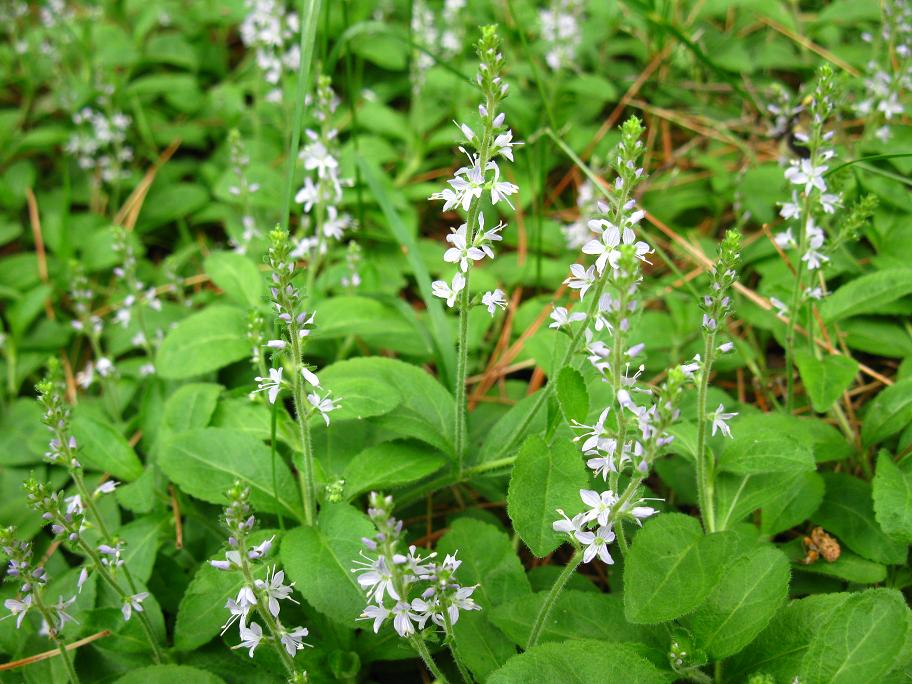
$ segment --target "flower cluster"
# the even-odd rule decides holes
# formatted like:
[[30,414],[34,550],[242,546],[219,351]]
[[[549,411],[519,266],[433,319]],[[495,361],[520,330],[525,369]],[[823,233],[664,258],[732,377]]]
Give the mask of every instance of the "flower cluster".
[[574,221],[560,228],[565,238],[567,248],[573,250],[579,249],[596,235],[589,225],[589,219],[600,211],[596,197],[596,189],[593,183],[587,179],[577,189],[577,206],[580,216]]
[[[256,568],[270,553],[275,539],[274,535],[255,545],[251,540],[256,521],[248,501],[250,490],[238,482],[226,493],[230,504],[224,509],[222,521],[228,533],[228,549],[223,560],[209,561],[217,570],[240,572],[244,581],[236,597],[228,599],[225,606],[231,615],[222,628],[222,635],[237,622],[241,641],[235,648],[247,649],[249,657],[253,657],[256,650],[263,641],[273,644],[288,669],[293,681],[305,681],[306,675],[293,666],[293,657],[308,644],[302,640],[310,633],[306,627],[298,626],[290,629],[284,626],[280,618],[282,600],[298,604],[292,595],[294,583],[285,584],[285,573],[274,565],[266,567],[265,578],[255,578]],[[266,627],[265,634],[262,625],[255,621],[257,614]]]
[[546,62],[551,69],[555,71],[574,65],[577,50],[581,42],[581,24],[583,20],[583,4],[581,0],[551,0],[548,7],[539,11],[539,19],[541,27],[541,37],[547,47]]
[[120,111],[110,111],[111,107],[105,107],[100,103],[99,108],[85,107],[76,112],[71,118],[77,129],[71,136],[65,147],[67,153],[75,157],[80,168],[95,173],[106,183],[113,183],[124,178],[127,173],[125,166],[133,160],[133,150],[126,142],[131,124],[131,118]]
[[[883,22],[878,38],[880,59],[872,59],[868,64],[863,82],[864,96],[856,105],[857,114],[868,119],[870,125],[877,126],[874,136],[886,143],[891,137],[890,124],[906,111],[901,99],[912,87],[912,7],[908,0],[886,0],[882,4]],[[868,41],[874,41],[874,37],[868,34],[862,37]]]
[[95,356],[94,360],[88,361],[83,370],[76,374],[76,381],[84,390],[94,385],[96,373],[104,384],[105,379],[115,376],[116,368],[112,360],[102,350],[102,335],[104,328],[103,319],[94,313],[92,307],[95,294],[79,263],[75,261],[71,266],[72,270],[70,296],[75,317],[71,322],[72,327],[87,339]]
[[[465,7],[467,0],[444,0],[444,5],[439,17],[425,0],[415,0],[412,5],[411,32],[417,45],[425,49],[416,51],[412,64],[412,78],[413,94],[417,97],[424,84],[426,73],[435,64],[435,59],[440,60],[451,59],[462,51],[464,32],[460,14]],[[433,57],[424,50],[428,50],[434,53]]]
[[[20,583],[16,598],[5,599],[4,606],[16,620],[16,628],[20,628],[28,613],[33,610],[40,614],[42,622],[39,632],[55,640],[67,623],[77,621],[67,612],[76,600],[78,595],[65,599],[60,595],[56,603],[48,604],[43,600],[43,592],[49,580],[45,567],[34,562],[32,543],[15,539],[13,527],[0,529],[0,548],[8,559],[7,569],[4,579]],[[82,575],[76,590],[80,592],[85,579]]]
[[239,28],[240,37],[245,46],[254,50],[256,64],[271,89],[266,96],[267,102],[278,103],[282,100],[281,79],[284,71],[294,72],[298,69],[300,58],[300,50],[297,39],[300,29],[300,22],[297,13],[286,11],[286,3],[275,0],[244,0],[248,12]]
[[[810,131],[795,133],[799,144],[807,149],[807,156],[791,160],[784,173],[786,180],[797,188],[793,189],[791,201],[782,204],[780,215],[793,225],[775,236],[776,244],[783,250],[798,249],[802,264],[802,270],[814,271],[820,269],[830,259],[826,254],[826,234],[819,223],[822,217],[834,214],[843,201],[842,195],[830,191],[825,174],[829,168],[828,162],[836,155],[834,149],[828,146],[833,136],[833,131],[825,131],[825,125],[836,109],[836,84],[834,75],[830,67],[824,66],[820,71],[816,86],[810,99],[809,112],[811,118]],[[804,293],[805,298],[821,298],[825,293],[821,291],[809,290]],[[797,226],[797,239],[793,232],[793,226]]]
[[[287,232],[276,229],[270,233],[271,244],[266,259],[271,272],[270,298],[283,334],[277,339],[268,340],[265,346],[277,354],[285,353],[284,358],[289,367],[291,379],[285,373],[285,367],[281,365],[269,369],[268,376],[257,376],[258,392],[266,392],[269,402],[274,404],[279,393],[286,384],[290,383],[295,393],[295,403],[300,418],[305,420],[311,415],[318,412],[328,427],[330,420],[329,413],[339,407],[339,399],[333,399],[330,392],[323,393],[318,375],[303,362],[303,343],[313,329],[315,315],[301,309],[301,293],[294,283],[295,271],[295,262],[291,255],[291,247]],[[310,389],[307,393],[303,391],[305,385]]]
[[228,188],[229,194],[238,199],[242,209],[241,221],[242,227],[241,239],[234,241],[234,251],[241,254],[246,253],[252,241],[259,236],[252,212],[251,199],[260,189],[259,183],[250,182],[247,174],[250,163],[250,159],[245,150],[244,144],[237,129],[231,129],[228,140],[229,144],[230,166],[234,181]]
[[339,209],[342,198],[342,188],[352,184],[352,180],[340,177],[340,168],[338,144],[338,130],[332,126],[331,118],[338,105],[338,99],[332,89],[329,77],[319,76],[314,106],[314,117],[320,125],[317,130],[305,129],[307,143],[299,154],[307,174],[303,186],[295,196],[295,201],[303,206],[303,211],[312,216],[314,227],[313,234],[299,237],[293,254],[295,258],[316,258],[326,253],[331,242],[342,240],[346,231],[353,227],[352,217]]
[[[443,200],[443,213],[459,207],[468,214],[466,221],[448,235],[446,239],[451,246],[444,252],[444,261],[458,265],[458,270],[450,282],[440,280],[433,282],[433,294],[445,300],[449,307],[454,307],[459,299],[461,312],[468,308],[468,290],[469,272],[474,263],[485,258],[494,259],[493,245],[502,239],[503,222],[487,229],[481,207],[482,197],[487,193],[493,206],[502,200],[512,207],[509,197],[518,191],[517,185],[501,179],[500,158],[513,162],[513,147],[522,143],[514,142],[512,131],[505,125],[505,114],[498,111],[498,105],[507,96],[508,86],[503,79],[504,59],[500,51],[500,41],[493,26],[483,28],[483,35],[477,46],[480,63],[476,81],[485,98],[478,108],[482,126],[480,134],[463,122],[457,125],[465,139],[465,145],[458,148],[468,157],[468,164],[457,169],[447,182],[450,187],[432,195],[430,199]],[[507,302],[502,291],[494,290],[483,295],[482,302],[492,315],[499,308],[505,308]]]
[[404,535],[402,522],[392,516],[393,498],[372,492],[369,498],[368,514],[378,530],[374,537],[361,539],[367,551],[361,551],[362,558],[351,571],[358,574],[358,583],[364,589],[369,602],[359,619],[372,621],[375,634],[387,620],[392,618],[393,628],[403,638],[411,637],[431,623],[442,629],[449,636],[461,610],[480,610],[480,606],[471,597],[477,586],[462,586],[456,581],[455,574],[461,563],[455,556],[447,554],[442,562],[436,562],[436,551],[423,556],[413,544],[404,553],[401,544]]
[[126,230],[120,227],[115,227],[113,248],[120,258],[120,264],[114,268],[114,274],[123,284],[127,293],[115,312],[115,321],[125,328],[135,320],[138,329],[130,341],[134,346],[141,348],[146,352],[147,360],[139,369],[140,375],[147,376],[156,373],[153,361],[155,354],[154,348],[164,339],[164,331],[160,329],[148,330],[144,310],[160,311],[162,306],[155,286],[148,286],[137,277],[137,261],[133,246]]

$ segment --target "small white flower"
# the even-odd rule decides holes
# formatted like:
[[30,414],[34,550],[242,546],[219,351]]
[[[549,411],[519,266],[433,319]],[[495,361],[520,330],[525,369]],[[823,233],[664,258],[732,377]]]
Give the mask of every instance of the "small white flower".
[[256,649],[259,645],[263,637],[262,629],[257,622],[253,622],[248,626],[242,621],[240,624],[239,634],[242,642],[233,648],[244,648],[249,649],[248,654],[251,659]]
[[608,518],[612,508],[619,498],[610,490],[606,490],[600,494],[593,490],[586,490],[584,489],[579,491],[583,503],[590,507],[590,510],[584,513],[584,519],[588,522],[596,519],[601,527],[608,524]]
[[397,601],[401,599],[395,587],[392,574],[386,564],[385,557],[381,556],[365,564],[362,560],[354,562],[362,567],[353,568],[352,572],[361,572],[357,579],[360,586],[366,591],[368,598],[375,601],[379,604],[383,603],[384,595],[388,594]]
[[[265,557],[269,552],[275,539],[275,534],[269,538],[265,540],[260,544],[248,551],[248,557],[251,559],[259,559]],[[226,556],[230,557],[231,551],[229,551]]]
[[553,321],[549,326],[549,328],[559,329],[577,321],[585,320],[587,315],[583,312],[575,312],[571,313],[564,307],[555,307],[549,318]]
[[16,623],[17,629],[20,628],[25,616],[32,605],[32,594],[26,594],[23,599],[8,599],[4,601],[4,606],[10,611],[12,616],[17,616]]
[[288,585],[284,585],[284,571],[280,570],[276,572],[276,567],[272,566],[267,572],[266,580],[255,580],[255,586],[266,596],[269,612],[275,617],[279,616],[280,608],[279,601],[288,599],[294,603],[298,603],[291,595],[294,582]]
[[459,294],[465,287],[465,278],[461,272],[457,272],[453,277],[451,285],[441,280],[432,282],[432,292],[434,296],[445,299],[448,307],[453,307]]
[[711,414],[712,420],[712,434],[714,437],[718,429],[726,437],[732,438],[731,430],[726,421],[727,421],[739,414],[736,412],[725,413],[723,404],[719,404],[716,410]]
[[587,269],[579,264],[575,263],[570,266],[571,276],[562,281],[572,289],[576,289],[580,291],[580,302],[584,299],[586,293],[595,281],[595,266],[591,266]]
[[497,308],[505,309],[507,305],[504,293],[499,288],[485,293],[482,298],[482,304],[486,307],[489,314],[493,316]]
[[780,210],[780,216],[786,220],[799,218],[801,213],[801,208],[796,195],[793,191],[791,201],[782,204],[782,208]]
[[129,621],[133,612],[143,612],[142,602],[149,596],[149,592],[138,592],[140,593],[125,597],[121,608],[123,617],[125,621]]
[[444,261],[451,263],[458,263],[461,271],[466,272],[469,266],[469,261],[479,261],[485,257],[485,252],[481,249],[477,247],[467,245],[467,224],[462,224],[454,231],[447,235],[446,240],[454,246],[445,251],[444,256]]
[[421,619],[419,615],[413,612],[409,603],[403,601],[399,601],[394,608],[392,612],[394,616],[393,625],[397,633],[402,637],[408,637],[415,633],[415,629],[412,623]]
[[782,301],[775,297],[770,297],[769,300],[771,304],[777,311],[778,315],[782,316],[786,316],[788,313],[788,306]]
[[734,348],[734,343],[730,341],[720,344],[717,349],[721,353],[727,353],[731,352]]
[[254,392],[266,391],[270,404],[274,404],[281,388],[283,367],[269,368],[269,377],[265,378],[258,376],[254,379],[258,384],[258,389]]
[[289,656],[294,657],[298,650],[303,650],[304,646],[310,646],[301,640],[309,634],[309,629],[299,626],[289,632],[283,632],[279,638]]
[[811,159],[801,159],[800,161],[793,160],[790,167],[784,173],[786,179],[792,183],[798,185],[804,185],[804,192],[809,193],[812,188],[817,188],[821,193],[825,193],[827,189],[823,176],[829,167],[825,165],[814,165]]
[[552,528],[555,532],[569,534],[574,534],[583,530],[586,521],[583,513],[579,513],[572,518],[568,517],[563,510],[557,508],[557,512],[561,515],[561,519],[552,523]]
[[120,482],[113,480],[107,480],[100,485],[94,490],[93,497],[96,498],[103,494],[109,494],[114,492],[116,488],[120,485]]
[[333,399],[328,394],[321,398],[317,393],[312,393],[306,397],[315,410],[320,413],[326,425],[329,426],[330,422],[329,412],[339,408],[338,399]]
[[305,367],[301,366],[301,373],[305,381],[309,384],[315,387],[320,387],[320,383],[317,375]]
[[594,559],[596,555],[606,564],[613,564],[613,559],[608,551],[608,544],[614,541],[615,535],[613,531],[605,525],[601,525],[594,533],[590,531],[584,531],[576,532],[575,536],[578,541],[586,546],[583,557],[583,562],[587,563]]
[[390,613],[384,606],[371,604],[367,606],[357,619],[362,620],[373,620],[373,631],[377,634],[382,625],[388,617]]

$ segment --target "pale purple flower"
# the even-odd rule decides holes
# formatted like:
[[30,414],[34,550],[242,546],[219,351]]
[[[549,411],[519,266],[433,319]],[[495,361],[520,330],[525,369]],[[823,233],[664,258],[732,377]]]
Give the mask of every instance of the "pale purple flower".
[[549,326],[549,328],[559,329],[577,321],[585,320],[587,315],[583,312],[574,312],[570,313],[565,307],[555,307],[550,316],[552,322]]
[[124,597],[121,609],[124,620],[129,621],[134,611],[137,612],[143,612],[142,602],[150,596],[149,592],[140,592],[130,596]]
[[711,414],[712,420],[712,434],[714,437],[718,429],[725,437],[732,438],[731,430],[727,422],[727,421],[739,414],[736,412],[732,412],[728,413],[724,412],[724,406],[720,403],[716,410]]
[[262,629],[259,624],[255,622],[251,622],[249,626],[242,621],[240,624],[239,634],[242,642],[233,648],[244,648],[249,649],[248,654],[251,659],[256,649],[263,638],[263,634]]
[[281,388],[283,368],[281,366],[277,368],[270,368],[268,378],[258,376],[254,379],[258,384],[258,389],[254,392],[266,391],[270,404],[274,404]]
[[489,314],[493,316],[497,308],[505,309],[507,305],[504,293],[499,289],[495,289],[495,290],[487,292],[482,296],[482,304],[486,307]]
[[464,288],[466,283],[465,278],[461,272],[457,272],[453,277],[451,285],[441,280],[432,282],[432,291],[433,295],[446,300],[447,306],[451,308],[455,305],[456,299]]
[[583,562],[587,563],[594,559],[597,555],[605,564],[613,564],[613,559],[608,551],[608,545],[615,540],[615,534],[608,526],[603,524],[599,526],[594,533],[588,530],[576,532],[575,537],[582,544],[586,546],[583,557]]

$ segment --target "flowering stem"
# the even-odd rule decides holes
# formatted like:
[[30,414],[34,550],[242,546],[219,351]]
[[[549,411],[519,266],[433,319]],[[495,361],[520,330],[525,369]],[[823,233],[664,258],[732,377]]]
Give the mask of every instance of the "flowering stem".
[[297,373],[294,382],[294,403],[303,451],[301,467],[299,474],[299,483],[303,501],[305,516],[305,523],[311,527],[314,523],[316,512],[316,490],[313,465],[313,449],[309,425],[307,419],[305,398],[303,388],[303,382]]
[[576,548],[573,555],[552,586],[546,598],[533,623],[526,646],[527,651],[537,644],[549,615],[557,600],[573,573],[582,561],[583,553],[582,549]]
[[[81,538],[79,538],[79,545],[94,564],[96,569],[101,576],[120,597],[122,600],[130,598],[113,576],[102,563],[100,558],[92,547]],[[163,655],[153,631],[151,624],[148,620],[143,611],[136,611],[137,616],[153,651],[153,658],[156,664],[161,663],[163,659]]]
[[437,666],[428,650],[426,645],[422,639],[415,635],[409,636],[409,642],[419,655],[428,669],[433,675],[437,681],[443,684],[447,684],[448,681],[443,673]]
[[450,650],[462,678],[466,684],[472,684],[473,680],[467,668],[460,657],[457,647],[455,633],[450,619],[448,607],[444,606],[442,610],[446,637],[445,641]]
[[[795,329],[803,283],[805,267],[804,259],[799,259],[790,308],[788,312],[788,321],[786,331],[786,411],[790,416],[794,407],[794,357]],[[807,225],[810,213],[810,194],[806,192],[802,209],[802,223],[798,251],[799,256],[804,254],[807,247]],[[813,330],[813,325],[808,327]]]
[[715,532],[715,521],[713,495],[714,485],[712,453],[708,451],[706,446],[707,400],[709,377],[713,361],[715,346],[716,331],[712,330],[705,333],[704,360],[704,366],[701,374],[697,402],[697,437],[695,457],[696,465],[698,500],[704,527],[707,533]]
[[67,670],[70,681],[74,684],[79,684],[79,678],[67,651],[64,643],[59,637],[57,630],[53,627],[54,623],[51,613],[45,605],[40,594],[41,592],[36,590],[32,594],[35,606],[48,626],[48,636],[56,645]]
[[[457,459],[458,473],[461,479],[464,468],[465,435],[466,425],[466,394],[468,319],[470,294],[469,289],[471,266],[464,272],[465,283],[459,297],[459,316],[455,397],[456,407],[454,433],[454,451]],[[483,121],[483,130],[479,149],[478,166],[484,175],[491,152],[493,138],[495,109],[496,102],[490,92],[486,98],[486,114]],[[471,246],[474,242],[481,206],[480,196],[470,205],[466,223],[466,244]]]
[[265,604],[263,598],[255,589],[256,585],[250,567],[248,559],[248,553],[245,540],[242,535],[239,539],[240,567],[247,585],[254,593],[257,599],[256,608],[257,612],[266,625],[271,637],[271,641],[293,682],[297,674],[293,660],[281,644],[279,637],[279,630],[278,625]]

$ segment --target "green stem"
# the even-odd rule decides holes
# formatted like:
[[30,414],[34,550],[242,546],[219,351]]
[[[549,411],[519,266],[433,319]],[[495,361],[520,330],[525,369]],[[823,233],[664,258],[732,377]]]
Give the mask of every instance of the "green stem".
[[34,597],[35,605],[48,627],[48,636],[55,644],[66,667],[70,681],[74,684],[79,684],[79,679],[72,661],[70,658],[65,645],[54,626],[54,622],[51,614],[47,607],[45,606],[39,591],[34,591],[32,595]]
[[573,573],[582,561],[583,553],[582,549],[576,548],[573,555],[552,586],[546,598],[533,623],[525,650],[529,650],[537,644],[547,620],[557,600]]
[[462,659],[457,648],[455,633],[449,616],[448,607],[444,606],[443,611],[444,625],[446,637],[446,643],[449,648],[462,678],[466,684],[472,684],[473,679]]
[[314,524],[316,512],[316,489],[313,464],[313,449],[303,388],[303,380],[296,376],[294,383],[294,401],[297,421],[299,428],[303,454],[301,466],[299,473],[299,484],[304,505],[305,522],[309,527]]
[[707,400],[709,377],[713,361],[716,332],[714,330],[705,334],[705,341],[702,372],[698,389],[697,408],[697,440],[695,453],[698,499],[704,527],[707,533],[715,531],[714,496],[714,476],[712,464],[712,452],[707,453],[706,440],[707,408]]
[[442,684],[447,684],[448,681],[433,659],[424,642],[420,637],[414,635],[409,638],[409,642],[419,655],[427,668],[432,673],[436,680]]
[[795,329],[803,283],[805,267],[805,263],[801,256],[807,248],[807,225],[810,213],[810,195],[806,193],[802,208],[802,220],[801,233],[799,237],[797,272],[788,315],[788,321],[786,331],[786,408],[787,414],[791,415],[794,408],[794,357]]

